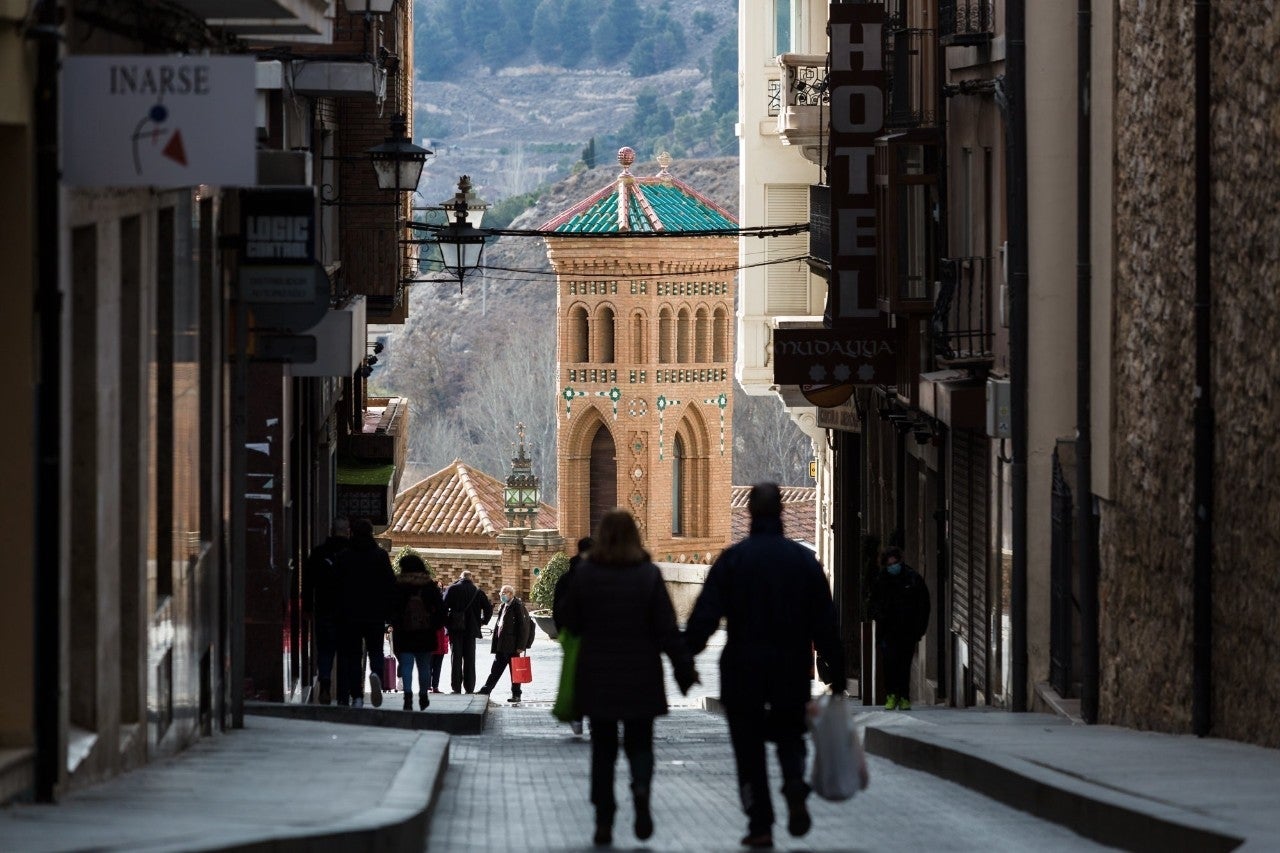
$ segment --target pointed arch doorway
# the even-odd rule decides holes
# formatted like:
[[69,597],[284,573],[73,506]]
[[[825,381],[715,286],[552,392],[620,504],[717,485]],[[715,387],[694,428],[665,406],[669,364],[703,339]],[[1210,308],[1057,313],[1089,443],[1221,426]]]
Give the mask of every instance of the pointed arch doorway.
[[617,490],[617,464],[615,443],[607,427],[601,422],[591,440],[589,463],[589,535],[594,534],[603,515],[618,505]]

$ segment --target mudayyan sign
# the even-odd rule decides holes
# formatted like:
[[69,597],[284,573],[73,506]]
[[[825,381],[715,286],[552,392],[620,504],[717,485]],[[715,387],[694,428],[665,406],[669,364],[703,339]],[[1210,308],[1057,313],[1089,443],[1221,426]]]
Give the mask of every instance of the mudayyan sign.
[[74,186],[138,186],[179,187],[206,184],[222,186],[253,186],[256,182],[255,111],[255,61],[253,57],[199,56],[112,55],[108,56],[69,56],[64,62],[62,78],[62,170],[64,183]]

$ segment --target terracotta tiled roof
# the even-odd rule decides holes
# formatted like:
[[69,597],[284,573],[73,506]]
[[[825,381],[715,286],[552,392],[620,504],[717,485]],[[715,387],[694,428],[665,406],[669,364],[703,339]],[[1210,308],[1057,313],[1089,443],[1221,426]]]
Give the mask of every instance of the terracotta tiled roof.
[[641,177],[631,175],[628,168],[632,161],[623,157],[624,147],[619,155],[625,170],[615,182],[603,188],[547,222],[541,230],[567,232],[673,232],[736,229],[737,221],[733,214],[688,185],[665,171],[670,158],[663,161],[663,170],[657,176]]
[[[495,536],[507,527],[503,498],[504,482],[460,461],[456,460],[451,464],[404,490],[396,497],[394,515],[389,533],[402,535]],[[556,528],[556,511],[544,502],[537,517],[537,528]]]
[[[781,490],[783,530],[789,537],[806,541],[813,541],[816,531],[816,491],[814,487],[783,486]],[[734,486],[731,495],[731,541],[736,542],[747,537],[750,527],[750,517],[746,506],[751,486]]]

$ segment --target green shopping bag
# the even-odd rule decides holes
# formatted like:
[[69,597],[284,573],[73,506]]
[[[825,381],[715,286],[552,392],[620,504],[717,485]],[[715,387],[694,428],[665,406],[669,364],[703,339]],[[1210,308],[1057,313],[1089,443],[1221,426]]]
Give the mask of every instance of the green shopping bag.
[[581,638],[572,631],[561,628],[557,636],[563,651],[563,659],[556,699],[551,712],[560,722],[570,722],[579,718],[576,699],[576,677]]

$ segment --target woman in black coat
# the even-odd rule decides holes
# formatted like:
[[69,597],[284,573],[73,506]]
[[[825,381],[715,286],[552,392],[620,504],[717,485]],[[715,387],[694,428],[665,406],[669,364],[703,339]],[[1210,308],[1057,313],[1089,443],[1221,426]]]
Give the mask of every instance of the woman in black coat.
[[650,838],[654,826],[649,808],[654,761],[652,741],[654,718],[668,711],[660,652],[665,652],[671,660],[682,694],[698,681],[693,662],[676,625],[674,610],[660,572],[641,545],[638,529],[630,512],[618,507],[605,514],[596,533],[589,557],[580,564],[562,603],[565,626],[581,637],[575,692],[580,712],[590,718],[592,730],[591,800],[596,810],[595,844],[611,844],[614,811],[614,775],[618,745],[618,724],[624,725],[623,745],[630,766],[637,838]]
[[399,666],[398,673],[401,679],[404,699],[404,710],[412,710],[412,679],[415,662],[419,671],[419,708],[426,709],[429,704],[431,658],[437,648],[437,631],[443,623],[443,597],[438,585],[428,573],[425,563],[417,555],[408,554],[400,559],[400,574],[397,580],[392,601],[392,644]]

